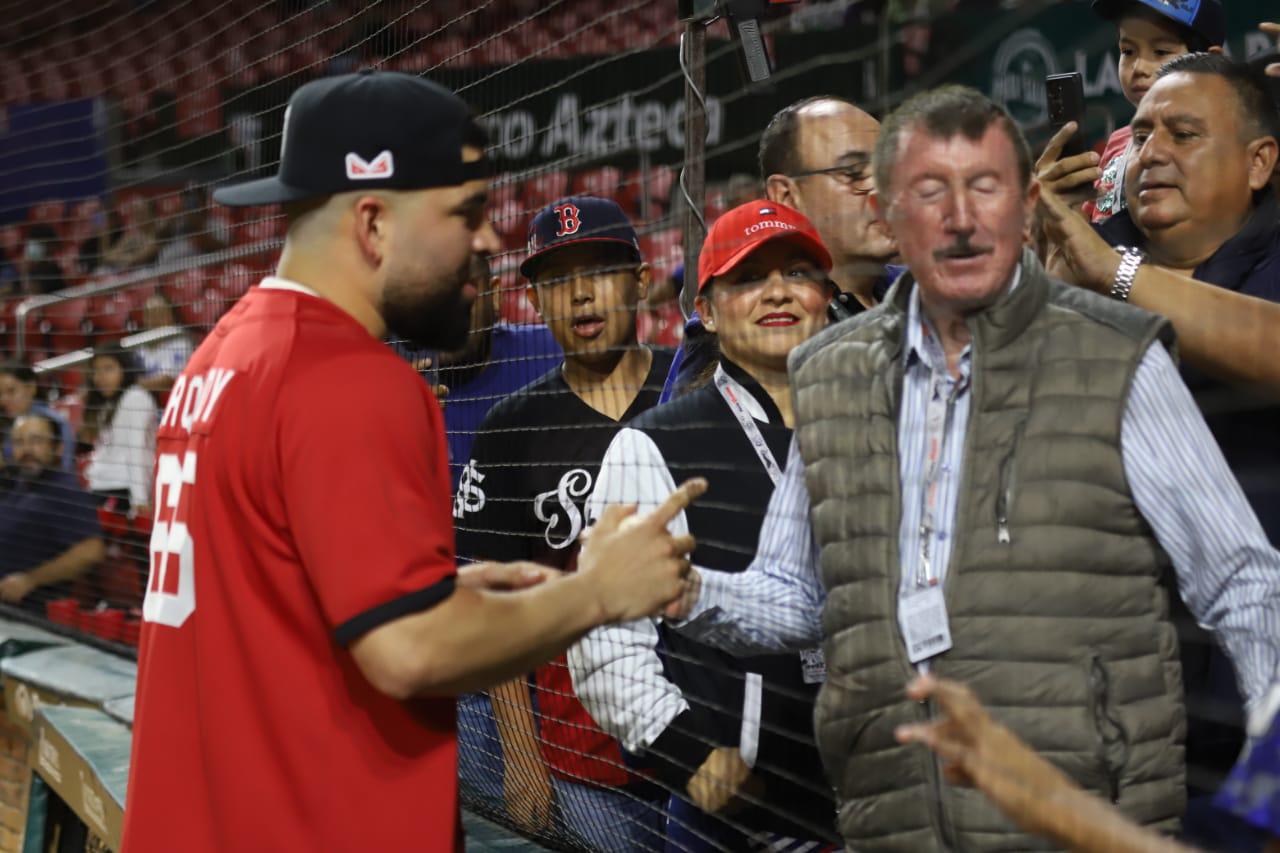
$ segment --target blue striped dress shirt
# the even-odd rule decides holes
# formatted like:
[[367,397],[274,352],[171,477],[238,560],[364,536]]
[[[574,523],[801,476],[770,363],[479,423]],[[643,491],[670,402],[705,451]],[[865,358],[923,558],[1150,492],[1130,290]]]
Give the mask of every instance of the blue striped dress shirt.
[[[1252,710],[1276,683],[1280,661],[1280,552],[1271,546],[1165,347],[1155,342],[1145,354],[1136,371],[1121,423],[1122,460],[1135,504],[1172,560],[1182,597],[1199,623],[1215,631],[1233,660],[1248,707]],[[697,605],[680,630],[740,654],[802,648],[821,640],[820,612],[825,599],[798,441],[793,437],[783,478],[774,492],[761,531],[757,554],[746,572],[729,574],[699,568],[703,587]],[[913,581],[921,559],[921,520],[929,436],[927,412],[932,395],[956,393],[939,464],[930,552],[934,575],[944,579],[951,547],[968,410],[969,351],[961,355],[959,381],[947,375],[944,358],[919,310],[918,294],[913,294],[907,318],[906,364],[899,429],[902,518],[899,537],[904,592]]]

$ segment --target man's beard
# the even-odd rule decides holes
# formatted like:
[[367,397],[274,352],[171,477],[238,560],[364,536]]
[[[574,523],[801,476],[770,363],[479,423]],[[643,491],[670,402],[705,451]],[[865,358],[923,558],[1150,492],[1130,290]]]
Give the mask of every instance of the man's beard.
[[381,314],[390,332],[395,336],[419,348],[441,350],[456,350],[466,342],[469,329],[471,302],[463,298],[463,286],[466,282],[468,272],[464,269],[452,276],[448,285],[437,290],[424,292],[420,284],[413,285],[398,281],[389,281],[383,293]]

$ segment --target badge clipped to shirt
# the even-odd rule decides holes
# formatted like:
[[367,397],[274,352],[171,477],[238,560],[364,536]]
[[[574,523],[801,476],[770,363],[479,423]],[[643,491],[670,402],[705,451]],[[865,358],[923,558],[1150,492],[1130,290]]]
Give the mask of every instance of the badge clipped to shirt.
[[824,653],[820,647],[802,649],[799,653],[802,665],[803,680],[805,684],[818,684],[826,681],[826,667]]
[[949,650],[952,642],[942,585],[930,585],[913,592],[900,601],[901,620],[909,661],[914,665]]

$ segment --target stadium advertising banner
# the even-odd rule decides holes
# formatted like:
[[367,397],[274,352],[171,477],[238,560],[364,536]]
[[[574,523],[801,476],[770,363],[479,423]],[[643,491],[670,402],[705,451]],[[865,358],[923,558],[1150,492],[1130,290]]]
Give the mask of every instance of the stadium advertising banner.
[[[744,89],[735,45],[722,42],[707,43],[707,177],[720,181],[735,172],[754,173],[756,148],[761,130],[775,111],[800,98],[821,93],[840,94],[879,114],[891,108],[906,94],[944,82],[962,82],[979,88],[1006,106],[1035,142],[1048,138],[1044,76],[1078,69],[1083,74],[1089,110],[1086,131],[1092,142],[1101,140],[1133,113],[1119,89],[1115,30],[1092,15],[1084,3],[1069,2],[1016,11],[997,17],[962,12],[900,27],[891,38],[887,56],[880,55],[875,32],[853,25],[819,32],[779,35],[772,41],[777,70],[769,86]],[[650,163],[680,164],[684,148],[684,86],[675,49],[664,49],[617,56],[527,62],[500,68],[443,69],[430,74],[480,107],[501,171],[544,167],[553,162],[569,169],[609,163],[634,167],[644,154]],[[1239,0],[1232,4],[1228,52],[1247,59],[1272,48],[1266,36],[1248,28],[1266,17],[1263,0]],[[488,104],[505,104],[500,110],[484,112]],[[527,93],[512,103],[512,92]]]

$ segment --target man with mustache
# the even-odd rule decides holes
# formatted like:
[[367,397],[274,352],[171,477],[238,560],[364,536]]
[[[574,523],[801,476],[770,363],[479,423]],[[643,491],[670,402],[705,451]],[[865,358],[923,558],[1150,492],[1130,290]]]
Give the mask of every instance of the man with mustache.
[[1158,578],[1171,567],[1191,612],[1219,634],[1237,666],[1244,695],[1259,711],[1280,667],[1280,563],[1168,355],[1173,332],[1162,318],[1055,281],[1021,244],[1039,195],[1025,138],[1007,112],[973,89],[950,86],[914,96],[886,119],[876,150],[877,201],[909,267],[879,307],[830,328],[793,352],[789,364],[795,396],[796,439],[767,513],[755,559],[745,573],[697,570],[683,630],[734,651],[798,648],[822,638],[827,672],[815,715],[817,742],[840,799],[840,829],[849,848],[868,851],[1035,848],[1037,844],[973,792],[947,786],[931,756],[895,741],[897,726],[930,720],[935,708],[903,696],[902,682],[919,670],[966,682],[1001,721],[1084,787],[1105,796],[1140,822],[1174,831],[1184,808],[1183,709],[1176,638]]
[[277,269],[221,319],[176,380],[158,430],[151,573],[144,603],[135,723],[123,846],[126,851],[460,850],[454,696],[501,682],[548,660],[598,624],[654,615],[681,593],[692,543],[667,534],[664,527],[704,484],[687,484],[656,515],[603,518],[579,556],[578,573],[566,579],[526,562],[456,569],[447,458],[440,405],[413,368],[382,341],[388,333],[424,348],[452,350],[464,342],[475,287],[468,285],[473,256],[500,248],[485,212],[488,187],[483,134],[459,97],[412,75],[371,71],[310,81],[289,99],[278,175],[217,191],[214,199],[229,205],[285,204],[290,225]]
[[81,487],[75,474],[59,468],[62,449],[59,420],[41,413],[20,414],[14,423],[10,438],[12,457],[6,469],[0,469],[0,600],[44,613],[44,603],[58,597],[60,591],[103,559],[105,551],[94,499]]

